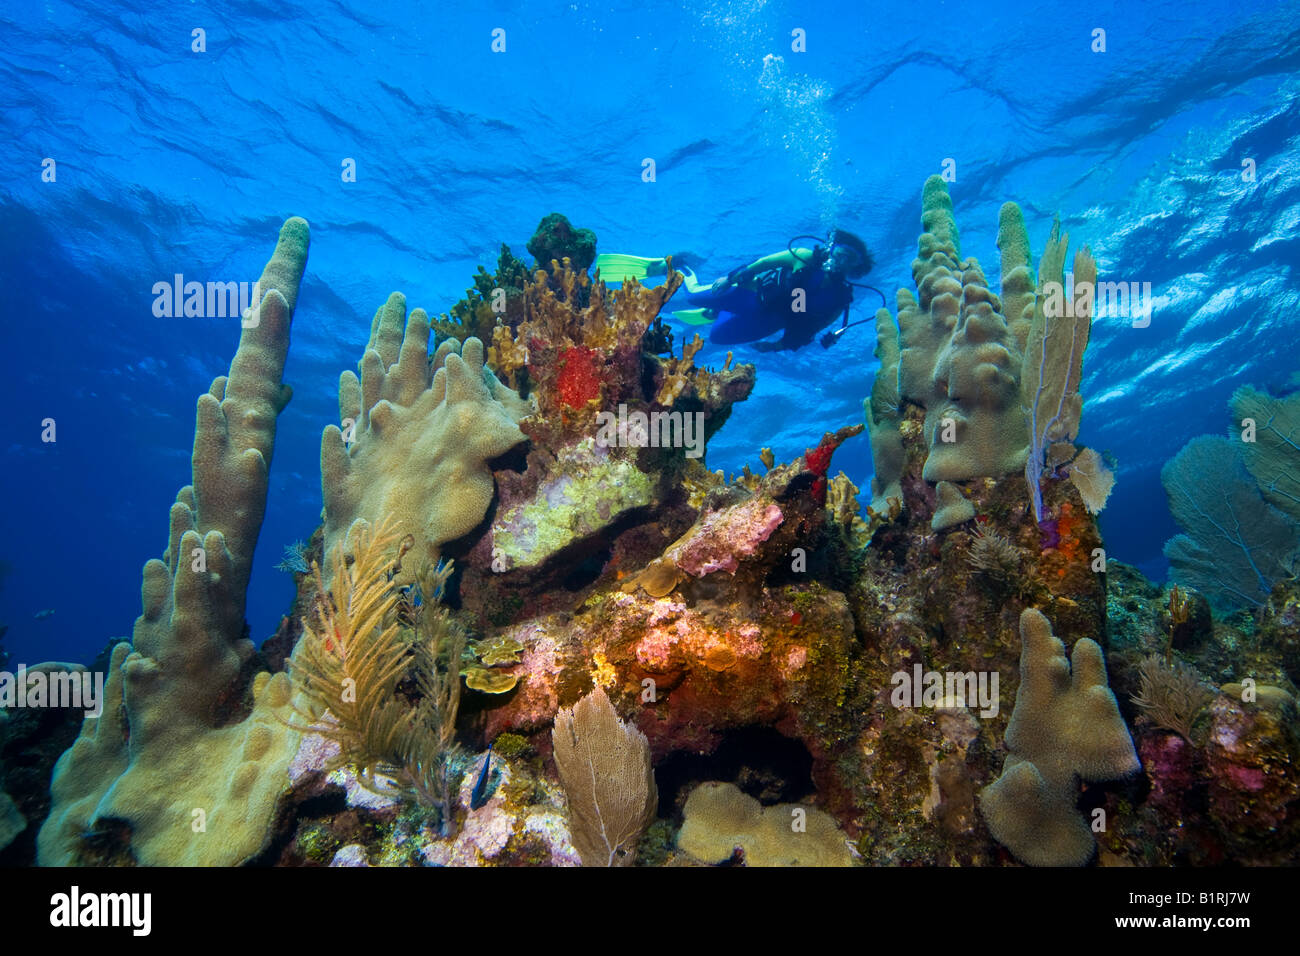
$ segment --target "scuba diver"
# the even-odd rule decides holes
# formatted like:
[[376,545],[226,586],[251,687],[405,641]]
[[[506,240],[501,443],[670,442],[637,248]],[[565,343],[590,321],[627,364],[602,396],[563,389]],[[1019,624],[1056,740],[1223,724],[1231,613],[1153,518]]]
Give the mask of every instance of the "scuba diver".
[[[848,328],[865,322],[848,322],[855,288],[866,288],[848,280],[865,276],[875,264],[871,252],[860,238],[844,229],[832,229],[824,246],[816,236],[795,236],[784,251],[764,257],[709,284],[702,284],[691,269],[673,264],[684,276],[685,301],[691,308],[672,312],[673,317],[690,325],[710,325],[709,338],[713,344],[730,345],[752,342],[759,351],[793,350],[803,347],[839,316],[841,327],[822,335],[821,344],[829,348]],[[609,281],[666,274],[666,260],[606,254],[596,258],[596,265]],[[799,239],[817,239],[813,248],[793,248]],[[778,332],[783,334],[777,342],[760,341]]]

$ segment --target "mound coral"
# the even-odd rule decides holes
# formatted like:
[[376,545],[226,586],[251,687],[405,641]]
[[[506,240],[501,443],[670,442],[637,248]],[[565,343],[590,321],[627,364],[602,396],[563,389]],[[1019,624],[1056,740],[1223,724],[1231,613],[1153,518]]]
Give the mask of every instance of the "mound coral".
[[960,488],[951,482],[941,481],[936,486],[936,501],[934,513],[931,520],[931,530],[941,531],[964,523],[974,518],[976,514],[974,506],[962,493]]
[[677,847],[703,862],[718,863],[728,861],[739,848],[746,866],[759,867],[786,866],[824,867],[845,867],[853,865],[849,842],[832,817],[815,807],[803,805],[778,805],[765,807],[730,783],[705,782],[692,791],[684,807],[684,823],[677,840]]
[[1071,660],[1066,660],[1064,644],[1053,635],[1050,623],[1040,612],[1029,608],[1021,614],[1021,683],[1005,738],[1010,752],[1000,778],[980,792],[980,808],[993,836],[1024,862],[1036,866],[1078,866],[1087,862],[1095,847],[1092,831],[1075,810],[1078,777],[1088,781],[1112,780],[1135,773],[1140,767],[1133,743],[1107,683],[1101,647],[1086,637],[1075,642]]
[[259,673],[252,683],[252,712],[241,713],[241,672],[254,650],[244,635],[244,607],[252,556],[263,518],[277,416],[292,395],[281,379],[289,343],[290,325],[310,242],[307,222],[293,217],[282,226],[274,254],[258,282],[263,294],[255,315],[247,317],[228,376],[220,376],[198,401],[193,456],[193,484],[182,488],[170,512],[170,532],[164,560],[150,560],[143,569],[143,610],[130,643],[119,643],[112,652],[102,716],[84,721],[81,735],[56,765],[52,783],[53,806],[38,838],[39,861],[46,865],[69,865],[86,860],[86,835],[127,822],[129,845],[120,849],[144,865],[234,865],[253,857],[268,840],[277,799],[288,787],[287,769],[298,739],[280,723],[291,698],[288,678]]

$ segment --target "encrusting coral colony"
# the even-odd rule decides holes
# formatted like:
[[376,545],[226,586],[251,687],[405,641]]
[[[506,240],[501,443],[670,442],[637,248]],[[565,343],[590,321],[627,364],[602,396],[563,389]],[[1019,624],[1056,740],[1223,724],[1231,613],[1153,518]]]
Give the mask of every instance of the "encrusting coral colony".
[[[1106,555],[1095,521],[1114,479],[1101,454],[1077,447],[1096,265],[1085,247],[1064,275],[1069,240],[1054,226],[1036,274],[1020,209],[1008,202],[999,215],[1000,293],[961,248],[947,185],[937,176],[925,182],[915,287],[876,315],[878,371],[865,404],[865,425],[847,422],[788,464],[761,450],[762,473],[711,473],[700,453],[756,381],[752,364],[698,367],[699,339],[678,347],[657,317],[682,281],[674,270],[657,288],[588,276],[597,237],[551,214],[528,247],[540,260],[530,269],[503,247],[495,275],[481,268],[466,299],[436,319],[395,293],[377,310],[359,365],[339,379],[339,418],[321,437],[323,522],[295,564],[299,596],[276,636],[255,652],[242,619],[252,556],[264,512],[277,416],[291,394],[280,381],[309,240],[304,220],[286,221],[230,369],[198,402],[192,481],[172,507],[167,555],[144,566],[144,612],[108,661],[108,703],[57,762],[36,849],[41,864],[243,864],[885,865],[1267,863],[1290,859],[1300,838],[1300,785],[1294,687],[1300,665],[1300,590],[1279,575],[1245,584],[1257,616],[1216,622],[1197,590],[1162,591]],[[1258,505],[1294,522],[1286,414],[1250,392],[1268,443],[1238,453],[1260,486]],[[866,429],[876,469],[865,514],[848,477],[829,472],[834,450]]]

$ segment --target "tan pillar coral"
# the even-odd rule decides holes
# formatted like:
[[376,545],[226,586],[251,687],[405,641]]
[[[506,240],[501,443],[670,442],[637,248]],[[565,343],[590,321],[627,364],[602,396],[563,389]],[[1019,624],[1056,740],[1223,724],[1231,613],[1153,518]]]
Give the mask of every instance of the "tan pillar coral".
[[997,246],[1001,255],[1000,270],[1002,311],[1021,351],[1023,351],[1033,322],[1036,299],[1036,283],[1032,268],[1032,257],[1028,235],[1020,208],[1014,202],[1005,202],[1000,210]]
[[897,320],[899,347],[899,391],[901,397],[915,402],[927,409],[936,408],[947,398],[947,391],[934,375],[935,360],[955,330],[960,304],[961,291],[958,234],[947,189],[939,177],[929,177],[923,191],[923,232],[918,241],[918,255],[912,262],[912,273],[919,300],[907,289],[897,291]]
[[864,415],[868,426],[873,464],[871,508],[878,514],[889,514],[891,498],[901,506],[903,498],[900,482],[904,464],[904,450],[899,425],[900,418],[899,369],[900,353],[896,328],[887,309],[881,308],[876,315],[876,357],[881,361],[881,368],[873,383],[870,397],[864,401]]
[[[327,562],[358,520],[374,525],[392,515],[399,535],[412,535],[422,555],[436,563],[441,545],[469,533],[483,519],[495,491],[489,463],[526,439],[516,422],[531,411],[531,406],[484,369],[484,345],[476,338],[444,341],[431,363],[428,356],[429,318],[420,308],[406,317],[404,296],[395,292],[375,314],[368,345],[360,364],[360,379],[350,371],[342,373],[339,389],[340,417],[350,443],[338,425],[327,426],[322,437],[321,461]],[[419,571],[419,560],[403,563],[404,584]]]
[[[919,299],[906,290],[898,291],[899,395],[926,408],[925,434],[930,450],[922,475],[929,481],[958,481],[979,477],[997,477],[1021,469],[1027,456],[1027,426],[1020,400],[1019,374],[1023,361],[1024,336],[1029,324],[1024,310],[1032,307],[1033,286],[1027,286],[1028,244],[1018,210],[1003,208],[999,229],[999,247],[1003,249],[1003,290],[1015,311],[1009,324],[1000,298],[989,290],[983,273],[975,258],[960,261],[959,237],[946,184],[940,176],[930,176],[923,189],[922,233],[912,268]],[[886,335],[889,324],[877,322]]]
[[37,842],[41,864],[63,865],[95,861],[103,851],[100,829],[110,820],[128,823],[129,855],[143,865],[234,865],[258,853],[269,834],[276,799],[288,787],[287,766],[298,740],[279,720],[290,698],[286,677],[261,674],[254,680],[252,713],[233,723],[242,694],[238,674],[254,647],[243,635],[246,590],[264,510],[277,418],[292,392],[280,382],[289,345],[291,319],[310,243],[308,223],[296,217],[283,224],[274,254],[258,282],[262,295],[254,322],[247,321],[228,376],[220,376],[198,401],[193,456],[193,484],[182,488],[171,510],[167,554],[144,565],[142,614],[136,621],[132,643],[119,643],[112,655],[101,718],[85,720],[80,737],[56,764],[51,787],[54,804]]
[[1002,775],[980,793],[980,808],[993,836],[1026,864],[1038,866],[1080,866],[1090,859],[1095,845],[1092,831],[1076,809],[1079,778],[1092,782],[1123,778],[1141,769],[1133,743],[1107,682],[1103,652],[1097,643],[1084,637],[1075,643],[1070,660],[1066,658],[1064,643],[1054,636],[1048,620],[1038,610],[1026,609],[1021,616],[1022,653],[1020,662],[1021,682],[1005,737],[1009,752]]
[[931,522],[931,530],[941,531],[972,520],[976,514],[974,506],[962,493],[959,487],[947,481],[940,481],[936,486],[936,503]]

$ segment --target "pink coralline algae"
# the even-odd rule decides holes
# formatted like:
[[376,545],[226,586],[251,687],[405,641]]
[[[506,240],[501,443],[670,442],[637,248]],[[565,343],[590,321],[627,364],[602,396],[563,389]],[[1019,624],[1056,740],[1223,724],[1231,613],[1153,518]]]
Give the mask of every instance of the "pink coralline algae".
[[440,839],[432,828],[426,828],[422,836],[424,843],[419,852],[424,864],[438,866],[485,866],[517,863],[521,854],[531,858],[541,853],[550,865],[578,865],[577,855],[571,844],[562,813],[559,794],[551,786],[545,786],[536,806],[521,806],[507,797],[515,771],[506,760],[495,764],[498,782],[491,798],[480,808],[471,810],[470,803],[474,782],[472,775],[466,775],[458,792],[458,805],[467,812],[454,838]]
[[[787,586],[779,589],[760,588],[744,606],[731,605],[725,611],[706,601],[692,607],[685,602],[634,593],[616,592],[592,601],[580,615],[555,614],[544,619],[545,630],[509,629],[525,647],[521,690],[492,709],[486,731],[489,738],[505,731],[528,733],[551,722],[556,701],[563,706],[597,683],[638,716],[638,725],[659,757],[677,751],[709,752],[727,728],[767,724],[806,741],[816,760],[828,714],[838,706],[838,686],[827,677],[846,667],[852,640],[852,617],[847,601],[837,593]],[[554,652],[534,656],[529,650],[539,641],[553,642]],[[547,661],[544,667],[532,667],[533,659]],[[795,626],[796,601],[803,609]],[[645,699],[647,687],[653,687],[653,698]]]
[[753,555],[781,524],[785,518],[781,510],[773,501],[756,498],[722,511],[708,513],[683,540],[666,554],[683,571],[698,578],[721,569],[734,575],[740,559]]
[[[511,710],[515,720],[521,720],[527,724],[539,724],[550,720],[559,706],[555,691],[556,681],[562,668],[557,651],[557,643],[543,624],[533,622],[506,630],[505,635],[519,642],[523,648],[520,665],[516,668],[521,678],[512,698],[514,705]],[[495,709],[490,712],[487,730],[489,739],[508,727],[503,711]]]
[[1141,736],[1139,743],[1139,755],[1143,766],[1151,782],[1152,789],[1148,801],[1152,806],[1169,813],[1174,819],[1183,815],[1182,805],[1186,795],[1195,784],[1196,774],[1194,748],[1180,734],[1164,731],[1158,731]]
[[[395,795],[379,793],[362,784],[354,769],[346,763],[325,773],[328,768],[337,763],[341,748],[338,742],[315,733],[304,734],[298,750],[288,769],[290,784],[310,789],[334,785],[342,788],[346,795],[346,805],[350,808],[363,808],[374,811],[385,810],[396,806],[398,801]],[[388,778],[379,775],[375,782],[382,785]]]
[[808,656],[807,648],[800,646],[789,648],[783,670],[783,675],[787,680],[792,678],[798,671],[802,670],[807,662]]
[[1284,823],[1300,800],[1300,776],[1296,772],[1288,733],[1275,716],[1264,709],[1241,704],[1221,695],[1211,706],[1211,728],[1206,748],[1206,759],[1210,777],[1210,814],[1233,834],[1270,832]]
[[679,621],[672,628],[656,627],[650,630],[637,644],[635,654],[638,661],[650,671],[663,671],[667,669],[672,659],[672,655],[680,637],[684,634],[686,627],[685,621]]
[[761,637],[761,630],[756,624],[744,624],[737,628],[731,642],[741,658],[756,659],[761,655],[763,648]]
[[726,670],[740,660],[756,660],[761,656],[763,649],[761,630],[756,624],[746,624],[727,631],[721,631],[709,626],[703,618],[681,605],[675,605],[674,619],[663,620],[669,610],[656,607],[651,619],[658,618],[661,624],[647,630],[634,648],[637,661],[650,672],[664,673],[674,664],[680,666],[695,662],[715,671]]
[[[685,611],[687,606],[683,603],[665,599],[657,599],[654,604],[650,614],[646,622],[648,626],[657,626],[666,622],[670,622],[676,619]],[[617,603],[622,607],[629,607],[637,604],[634,598],[626,597]]]

